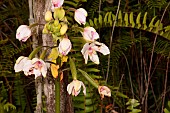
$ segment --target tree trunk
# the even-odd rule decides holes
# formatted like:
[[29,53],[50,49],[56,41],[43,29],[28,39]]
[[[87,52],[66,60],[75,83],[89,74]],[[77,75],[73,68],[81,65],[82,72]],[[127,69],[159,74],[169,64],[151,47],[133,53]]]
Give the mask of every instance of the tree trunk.
[[[38,45],[49,46],[53,46],[53,43],[51,35],[47,34],[42,34],[42,32],[44,25],[46,22],[44,18],[44,15],[46,11],[51,10],[51,0],[33,0],[32,5],[33,11],[33,17],[30,12],[30,24],[34,23],[31,20],[34,20],[34,22],[39,24],[35,31],[36,31],[32,38],[33,38],[33,48],[37,47]],[[37,99],[39,101],[41,101],[41,102],[37,103],[37,105],[39,104],[40,106],[37,106],[35,113],[40,113],[44,110],[41,109],[43,108],[42,104],[42,95],[43,87],[44,87],[44,94],[46,97],[46,105],[43,107],[46,107],[47,111],[47,113],[55,113],[55,86],[54,79],[51,75],[50,69],[47,74],[47,77],[41,81],[39,80],[38,82],[36,79]],[[72,105],[71,96],[67,93],[66,89],[68,82],[68,76],[66,71],[64,74],[64,77],[62,81],[60,81],[60,112],[63,113],[73,113],[73,109]],[[29,4],[30,6],[31,2],[32,0],[29,0]],[[42,48],[45,49],[47,48]],[[48,52],[47,54],[49,54]],[[43,84],[44,82],[44,85]]]

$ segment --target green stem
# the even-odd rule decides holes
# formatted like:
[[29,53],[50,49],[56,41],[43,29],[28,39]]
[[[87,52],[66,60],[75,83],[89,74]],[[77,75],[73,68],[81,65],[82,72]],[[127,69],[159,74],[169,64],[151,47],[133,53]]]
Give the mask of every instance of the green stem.
[[39,52],[42,47],[43,46],[39,46],[33,50],[28,57],[30,59],[34,58],[37,53]]
[[75,80],[77,80],[77,72],[75,64],[71,57],[69,57],[69,62],[72,75],[72,78]]
[[55,113],[60,113],[60,77],[58,76],[56,80],[55,78]]

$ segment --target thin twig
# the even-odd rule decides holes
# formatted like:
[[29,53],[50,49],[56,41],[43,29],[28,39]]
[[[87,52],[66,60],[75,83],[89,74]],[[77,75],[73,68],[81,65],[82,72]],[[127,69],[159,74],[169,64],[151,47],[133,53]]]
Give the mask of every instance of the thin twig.
[[[146,97],[148,93],[149,84],[151,76],[151,69],[152,65],[153,55],[156,43],[157,38],[158,36],[158,32],[160,28],[160,23],[158,27],[158,28],[156,32],[156,36],[155,36],[153,45],[152,50],[150,61],[148,75],[148,79],[147,83],[148,81],[146,88],[146,90],[144,96],[142,100],[142,104],[144,102],[145,98],[148,98]],[[161,18],[160,22],[161,23],[164,17],[165,13],[166,12],[168,7],[169,7],[170,3],[170,2],[169,2],[165,9]]]
[[[120,6],[121,0],[119,0],[118,7],[116,14],[116,16],[115,20],[113,24],[111,35],[110,40],[110,44],[109,49],[110,47],[110,53],[112,49],[112,45],[113,35],[114,31],[117,20],[117,18]],[[106,76],[106,84],[107,82],[109,73],[110,69],[109,71],[110,67],[110,62],[111,52],[108,56],[108,66]]]
[[129,73],[129,77],[131,88],[132,96],[134,100],[134,93],[133,88],[131,75],[129,65],[128,61],[125,54],[123,53],[122,53],[126,61],[127,67]]
[[166,92],[167,84],[168,73],[169,63],[169,57],[168,55],[167,63],[166,72],[165,79],[164,88],[162,100],[162,108],[161,113],[165,112],[164,111],[164,105]]

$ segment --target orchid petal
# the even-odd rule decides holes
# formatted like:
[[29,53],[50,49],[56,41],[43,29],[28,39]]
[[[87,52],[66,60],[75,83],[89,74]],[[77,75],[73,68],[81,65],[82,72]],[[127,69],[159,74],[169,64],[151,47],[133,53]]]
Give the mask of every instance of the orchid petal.
[[67,88],[68,94],[71,94],[73,89],[73,84],[71,83],[67,85]]
[[62,6],[64,2],[64,0],[52,0],[52,5],[54,8],[58,8]]
[[20,42],[21,41],[25,42],[31,35],[31,28],[30,30],[29,26],[25,25],[20,25],[17,30],[16,33],[16,40],[17,38]]
[[71,41],[67,38],[63,38],[61,42],[59,44],[59,53],[60,53],[65,56],[69,53],[72,47]]
[[99,35],[93,27],[85,27],[83,32],[81,32],[83,36],[84,39],[89,42],[93,42],[98,39],[99,39]]
[[24,63],[28,60],[28,58],[23,56],[20,56],[16,61],[15,66],[14,64],[14,68],[15,72],[19,72],[23,70]]
[[76,96],[80,93],[81,89],[81,86],[83,86],[83,93],[86,94],[86,90],[85,86],[82,81],[77,80],[73,80],[70,84],[67,85],[67,88],[68,94],[73,94],[71,95]]
[[99,52],[103,54],[103,55],[107,55],[110,54],[110,51],[108,47],[103,43],[95,42],[96,45],[99,45],[97,46],[95,46],[94,49]]
[[76,10],[74,16],[74,18],[80,25],[83,24],[85,25],[86,22],[87,12],[85,9],[81,8],[80,8]]
[[96,63],[94,64],[99,64],[99,58],[96,52],[90,55],[89,56],[92,62]]
[[81,86],[83,86],[83,92],[85,96],[86,94],[86,88],[83,82],[81,82]]

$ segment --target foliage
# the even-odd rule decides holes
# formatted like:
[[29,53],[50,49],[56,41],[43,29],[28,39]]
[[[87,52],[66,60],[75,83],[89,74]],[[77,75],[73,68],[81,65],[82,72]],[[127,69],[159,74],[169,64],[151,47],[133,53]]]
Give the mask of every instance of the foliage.
[[168,101],[168,105],[165,109],[164,107],[164,113],[170,113],[170,101]]
[[125,104],[128,105],[127,109],[132,111],[128,113],[138,113],[142,111],[140,109],[136,109],[136,107],[140,105],[139,101],[138,101],[135,99],[129,99],[129,101]]
[[[163,87],[164,71],[166,59],[169,55],[170,45],[169,41],[170,31],[169,21],[166,17],[160,24],[160,18],[167,3],[167,0],[158,1],[160,0],[142,0],[138,4],[135,0],[131,0],[128,4],[127,1],[122,1],[121,10],[118,14],[118,17],[111,50],[111,62],[108,85],[111,90],[112,88],[112,99],[100,100],[100,98],[97,94],[97,90],[92,87],[86,80],[85,84],[87,86],[87,94],[85,97],[82,92],[78,97],[73,97],[75,112],[102,112],[98,109],[103,109],[111,104],[111,109],[115,109],[119,111],[128,109],[132,111],[137,110],[136,107],[140,107],[143,105],[136,106],[137,105],[142,102],[141,100],[140,91],[145,90],[141,84],[145,83],[144,79],[148,66],[153,46],[153,39],[158,32],[158,37],[154,51],[153,75],[150,83],[153,85],[153,89],[149,89],[149,100],[152,100],[148,104],[148,112],[159,112],[161,100],[162,91]],[[0,21],[1,28],[0,49],[1,56],[0,57],[0,76],[8,77],[10,81],[13,76],[13,66],[15,61],[15,57],[22,55],[29,55],[22,52],[27,50],[30,51],[31,43],[21,44],[14,40],[16,27],[20,24],[27,23],[28,14],[27,1],[17,2],[17,0],[4,0],[6,1],[0,2],[2,10],[0,12],[3,16],[1,16]],[[86,8],[89,14],[88,16],[89,20],[87,25],[93,26],[100,31],[100,40],[109,45],[109,40],[111,29],[115,20],[115,15],[117,0],[110,4],[104,0],[101,0],[101,5],[99,0],[88,0],[87,4],[79,0],[65,0],[64,8],[67,10],[71,7],[77,8],[82,6]],[[106,84],[104,79],[107,69],[107,57],[100,56],[101,64],[97,66],[91,62],[84,66],[84,61],[80,52],[83,42],[79,37],[74,37],[81,34],[74,32],[69,32],[74,46],[71,55],[75,62],[76,68],[82,69],[88,73],[98,84]],[[23,86],[27,84],[29,80],[26,82],[20,81],[23,79],[16,77],[12,78],[14,85],[14,102],[16,107],[21,108],[20,111],[24,112],[28,105],[25,102],[29,103],[26,99],[28,93],[24,93]],[[132,82],[135,95],[140,101],[135,103],[135,107],[130,103],[131,99],[127,102],[126,98],[131,97],[129,77],[127,76],[130,71],[133,80]],[[72,24],[76,24],[71,17],[73,16],[73,12],[69,12],[67,16],[68,21]],[[32,95],[33,101],[30,108],[35,107],[35,95]],[[8,92],[7,88],[4,84],[0,88],[4,92]],[[125,64],[125,58],[127,58],[129,64],[130,70],[127,70],[127,66]],[[78,78],[84,82],[85,80],[78,71]],[[164,108],[164,113],[168,113],[169,107]],[[7,99],[7,93],[3,93],[3,98]],[[14,108],[14,106],[7,104],[8,108]],[[99,5],[101,6],[101,11],[98,13]],[[30,89],[34,89],[34,86],[30,86]],[[128,107],[126,108],[126,104],[128,102]],[[117,103],[114,105],[111,103]],[[117,106],[120,107],[116,109]]]

